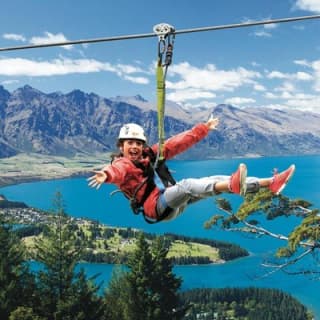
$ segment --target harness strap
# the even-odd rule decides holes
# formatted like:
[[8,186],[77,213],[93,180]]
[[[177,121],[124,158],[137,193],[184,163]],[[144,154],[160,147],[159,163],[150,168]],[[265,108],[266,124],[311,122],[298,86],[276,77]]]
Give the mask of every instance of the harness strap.
[[[134,161],[135,166],[143,171],[143,175],[145,178],[137,187],[134,192],[132,196],[133,197],[126,196],[128,197],[130,201],[130,205],[132,209],[135,214],[139,214],[140,212],[144,212],[143,209],[143,205],[146,200],[149,196],[156,186],[153,179],[154,177],[154,173],[153,169],[150,164],[148,167],[143,166],[139,161]],[[143,195],[140,201],[137,201],[137,194],[145,184],[147,185]]]
[[[159,39],[158,44],[158,58],[156,71],[157,89],[157,100],[158,122],[158,141],[159,139],[157,157],[155,163],[155,167],[157,167],[157,162],[164,159],[163,150],[164,141],[165,137],[164,126],[165,102],[165,81],[168,67],[172,62],[173,50],[174,36],[175,28],[168,24],[162,23],[157,25],[153,29],[156,34],[157,34]],[[164,63],[162,60],[165,53],[165,58]]]
[[[142,165],[138,160],[134,162],[135,166],[143,170],[143,175],[146,177],[138,186],[131,197],[127,196],[130,202],[130,206],[135,214],[142,214],[146,222],[150,223],[154,223],[159,222],[166,218],[173,210],[167,205],[162,193],[160,196],[160,201],[162,201],[164,207],[166,207],[165,211],[160,215],[156,209],[157,218],[154,220],[147,217],[144,211],[143,206],[144,203],[156,186],[154,179],[156,175],[161,181],[164,187],[167,187],[176,183],[169,170],[165,163],[165,159],[158,161],[156,169],[150,164],[155,162],[156,156],[151,147],[149,147],[144,150],[144,156],[148,156],[151,162],[147,168]],[[138,192],[146,183],[147,185],[145,191],[140,201],[137,201],[136,196]]]
[[159,200],[164,208],[165,206],[165,210],[162,212],[161,216],[157,210],[156,211],[157,217],[154,221],[154,219],[151,219],[144,214],[144,218],[147,223],[152,224],[157,223],[162,221],[166,218],[172,213],[173,210],[174,209],[168,206],[163,194],[163,192],[160,196],[158,202]]
[[174,179],[169,170],[169,169],[165,163],[166,160],[164,159],[160,160],[162,161],[158,161],[157,168],[155,168],[156,171],[161,180],[165,187],[167,187],[171,185],[175,185],[176,183],[175,179]]
[[157,100],[158,122],[158,138],[159,142],[158,147],[158,159],[161,160],[164,158],[163,155],[164,135],[165,137],[164,130],[164,120],[165,98],[165,86],[164,75],[162,66],[161,61],[159,58],[156,72],[157,84]]

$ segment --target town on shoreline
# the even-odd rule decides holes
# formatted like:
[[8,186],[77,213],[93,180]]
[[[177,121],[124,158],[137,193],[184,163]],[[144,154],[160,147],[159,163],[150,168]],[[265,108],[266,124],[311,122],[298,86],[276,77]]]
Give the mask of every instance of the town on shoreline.
[[[70,224],[74,230],[75,236],[79,238],[79,241],[85,243],[86,251],[83,260],[89,262],[125,263],[129,253],[134,250],[137,234],[142,232],[141,230],[130,228],[108,226],[100,223],[97,221],[84,218],[78,218],[65,215],[65,224]],[[170,248],[168,256],[176,264],[204,264],[219,263],[250,255],[246,250],[237,245],[221,241],[189,237],[172,234],[166,234],[162,236],[167,240]],[[31,252],[34,248],[34,244],[37,238],[42,235],[43,231],[47,228],[54,227],[57,223],[58,215],[53,212],[47,212],[36,208],[28,207],[24,202],[10,201],[4,195],[0,195],[0,221],[18,227],[18,232],[22,240]],[[145,236],[151,241],[158,236],[145,233]]]

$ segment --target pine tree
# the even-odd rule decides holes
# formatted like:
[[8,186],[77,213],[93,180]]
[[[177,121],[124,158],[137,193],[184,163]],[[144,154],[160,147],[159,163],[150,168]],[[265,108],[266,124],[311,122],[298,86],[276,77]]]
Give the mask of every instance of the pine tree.
[[118,266],[113,271],[111,279],[105,293],[105,310],[104,308],[105,320],[124,320],[128,319],[128,310],[129,288],[129,284],[128,280],[127,273],[123,268]]
[[78,320],[82,319],[89,320],[97,320],[101,317],[102,311],[102,303],[101,299],[97,294],[99,287],[95,285],[92,280],[87,280],[83,271],[76,272],[75,268],[81,254],[81,248],[76,245],[76,240],[73,229],[69,227],[67,217],[64,210],[64,206],[61,193],[57,193],[54,202],[54,209],[57,214],[56,223],[49,228],[46,237],[41,238],[36,242],[37,260],[42,263],[43,269],[39,271],[38,276],[39,290],[42,297],[38,313],[50,320]]
[[128,264],[130,271],[127,275],[127,279],[129,287],[129,295],[127,299],[128,303],[128,319],[133,320],[138,320],[143,319],[147,320],[182,319],[185,311],[184,309],[179,309],[179,303],[177,291],[180,288],[181,282],[172,272],[172,265],[166,257],[167,250],[164,246],[164,242],[157,240],[152,251],[149,244],[142,233],[137,240],[137,247],[129,260]]
[[17,309],[12,312],[11,313],[9,319],[10,320],[47,320],[44,318],[42,318],[35,314],[33,310],[31,308],[25,307],[18,307]]
[[154,306],[152,319],[170,319],[174,320],[183,318],[186,308],[179,308],[180,301],[177,292],[181,286],[182,280],[173,274],[173,265],[167,258],[169,247],[165,245],[164,238],[158,237],[155,241],[152,248],[153,261],[152,284],[152,289],[154,293],[153,302]]
[[25,263],[24,252],[24,248],[19,239],[15,235],[11,228],[0,221],[0,319],[7,320],[10,314],[10,313],[20,306],[31,306],[32,298],[34,295],[34,280],[32,275],[29,271],[28,267]]
[[129,320],[138,320],[143,319],[147,320],[152,319],[153,311],[154,306],[152,302],[153,298],[152,281],[153,261],[149,246],[142,233],[137,240],[137,248],[131,256],[128,263],[130,270],[128,274],[129,292],[128,302],[129,316]]

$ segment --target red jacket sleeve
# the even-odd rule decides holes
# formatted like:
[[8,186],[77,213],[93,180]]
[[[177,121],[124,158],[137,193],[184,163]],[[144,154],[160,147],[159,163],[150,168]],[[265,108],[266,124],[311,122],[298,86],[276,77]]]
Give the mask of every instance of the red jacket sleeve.
[[110,183],[121,184],[124,180],[126,174],[129,169],[132,165],[130,161],[124,158],[121,158],[121,162],[117,159],[113,161],[113,163],[106,166],[102,169],[107,175],[107,180],[104,182]]
[[[206,124],[200,123],[189,130],[185,131],[170,138],[165,141],[164,146],[163,154],[166,159],[170,159],[179,154],[185,151],[204,138],[208,135],[209,130]],[[158,144],[152,146],[153,151],[156,153],[158,149]]]

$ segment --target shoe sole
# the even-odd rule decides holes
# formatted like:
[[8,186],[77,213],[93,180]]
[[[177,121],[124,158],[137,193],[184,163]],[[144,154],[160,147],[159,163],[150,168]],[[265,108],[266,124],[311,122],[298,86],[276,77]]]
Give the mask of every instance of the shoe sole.
[[277,195],[283,191],[286,186],[293,175],[295,171],[295,165],[292,165],[288,168],[291,169],[290,173],[287,178],[287,179],[283,185],[281,187],[275,194]]
[[240,184],[240,193],[238,193],[242,196],[245,196],[246,192],[246,182],[247,172],[247,168],[245,164],[240,164],[239,166],[240,176],[239,180]]

